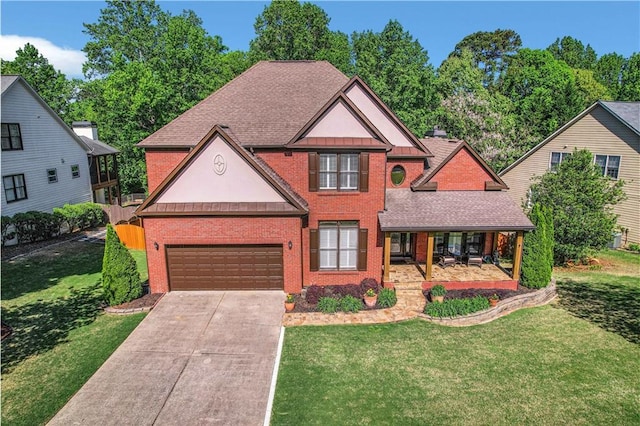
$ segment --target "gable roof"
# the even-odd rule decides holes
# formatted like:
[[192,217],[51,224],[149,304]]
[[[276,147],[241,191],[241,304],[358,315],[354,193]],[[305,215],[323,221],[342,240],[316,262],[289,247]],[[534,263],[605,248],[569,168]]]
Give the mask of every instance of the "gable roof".
[[476,151],[465,141],[435,137],[428,137],[421,140],[430,150],[434,154],[433,158],[429,159],[429,168],[422,175],[412,182],[411,187],[414,190],[419,190],[459,152],[465,148],[478,162],[481,166],[494,180],[499,185],[492,189],[508,189],[507,185]]
[[306,136],[316,124],[320,122],[332,109],[336,105],[340,103],[345,107],[364,128],[383,144],[390,148],[391,144],[370,121],[345,94],[341,89],[300,129],[287,145],[287,146],[291,147],[296,145],[298,141]]
[[545,139],[499,173],[501,176],[513,169],[527,158],[574,124],[599,106],[608,112],[635,133],[640,136],[640,102],[624,102],[602,101],[597,101],[568,122]]
[[194,147],[210,130],[216,124],[227,127],[237,142],[244,146],[283,146],[341,89],[348,80],[345,75],[327,61],[265,61],[259,62],[190,109],[185,112],[138,144],[142,147]]
[[[184,216],[188,215],[207,216],[237,216],[242,215],[263,216],[283,216],[287,215],[300,216],[308,213],[308,203],[290,187],[282,178],[261,159],[251,154],[226,133],[220,125],[215,125],[161,183],[136,211],[137,216]],[[277,192],[288,202],[217,202],[187,203],[156,203],[158,199],[165,191],[192,163],[201,151],[205,149],[218,135],[241,157]]]
[[[19,83],[52,117],[72,138],[79,145],[87,152],[91,151],[90,147],[74,132],[69,127],[59,116],[21,76],[17,75],[3,75],[0,80],[1,88],[0,96],[3,97]],[[6,104],[2,106],[6,109]]]

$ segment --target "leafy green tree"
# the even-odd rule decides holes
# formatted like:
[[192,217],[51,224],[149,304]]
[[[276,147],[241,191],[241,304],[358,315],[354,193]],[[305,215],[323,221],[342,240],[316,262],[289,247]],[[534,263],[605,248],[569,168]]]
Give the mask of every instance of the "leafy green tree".
[[570,260],[583,261],[595,251],[605,248],[612,238],[612,234],[616,227],[616,216],[611,209],[626,197],[623,191],[624,182],[622,180],[614,181],[602,175],[601,171],[594,163],[592,154],[587,150],[576,150],[561,162],[555,171],[549,171],[542,176],[535,179],[531,187],[532,201],[552,210],[554,237],[554,263],[563,264]]
[[435,85],[435,74],[433,68],[429,65],[427,52],[398,21],[391,20],[379,34],[369,30],[361,33],[352,33],[352,40],[355,58],[355,71],[381,98],[416,135],[424,135],[427,129],[426,120],[429,113],[437,106],[438,102]]
[[594,75],[595,79],[606,87],[612,99],[617,100],[621,83],[622,71],[625,66],[626,62],[625,58],[621,55],[616,53],[609,53],[601,56],[597,61],[594,67]]
[[563,60],[572,68],[587,70],[591,70],[595,67],[597,60],[597,55],[593,48],[588,43],[585,47],[581,41],[569,36],[562,37],[562,39],[558,38],[546,49],[558,60]]
[[110,306],[119,305],[140,297],[142,293],[141,279],[135,261],[130,253],[122,244],[119,239],[117,234],[112,226],[108,224],[103,258],[102,279],[102,284],[105,297]]
[[329,27],[330,18],[323,9],[312,3],[287,0],[273,0],[256,19],[254,26],[256,36],[250,43],[249,57],[254,62],[261,60],[328,60],[339,69],[346,73],[352,72],[349,43],[345,34],[340,32],[332,32]]
[[56,70],[42,54],[32,45],[28,43],[24,47],[17,50],[15,59],[12,61],[1,60],[0,67],[3,75],[17,74],[22,76],[27,82],[57,114],[65,119],[73,93],[73,85],[62,72]]
[[575,76],[576,86],[582,101],[583,108],[585,108],[598,100],[608,100],[613,99],[608,90],[604,85],[597,81],[594,76],[594,72],[590,70],[578,69],[573,70]]
[[525,142],[527,149],[538,143],[576,115],[584,108],[583,99],[578,89],[573,71],[565,62],[556,60],[548,50],[533,50],[524,48],[520,50],[514,57],[509,60],[509,66],[500,83],[499,91],[512,100],[514,105],[519,127],[531,135],[529,140]]
[[626,62],[622,70],[621,77],[621,85],[618,100],[625,101],[640,101],[640,53],[636,52],[631,55]]
[[476,32],[465,37],[456,45],[453,54],[460,55],[463,50],[468,50],[472,53],[475,64],[484,72],[484,82],[485,86],[489,86],[493,85],[497,78],[505,71],[508,64],[508,58],[516,54],[522,45],[521,38],[515,31],[507,29],[507,30],[498,29],[492,32],[482,31]]
[[545,207],[541,207],[539,203],[534,205],[529,213],[529,218],[536,227],[536,229],[524,235],[523,254],[521,268],[521,281],[524,286],[531,288],[541,288],[547,286],[551,280],[553,263],[553,231],[550,210]]

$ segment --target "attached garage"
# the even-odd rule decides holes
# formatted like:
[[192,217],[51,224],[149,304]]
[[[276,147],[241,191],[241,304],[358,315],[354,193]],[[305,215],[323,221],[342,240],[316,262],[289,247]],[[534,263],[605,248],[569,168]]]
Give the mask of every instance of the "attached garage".
[[166,254],[170,291],[195,290],[260,290],[283,289],[284,285],[283,262],[283,251],[281,245],[186,245],[182,246],[166,246]]

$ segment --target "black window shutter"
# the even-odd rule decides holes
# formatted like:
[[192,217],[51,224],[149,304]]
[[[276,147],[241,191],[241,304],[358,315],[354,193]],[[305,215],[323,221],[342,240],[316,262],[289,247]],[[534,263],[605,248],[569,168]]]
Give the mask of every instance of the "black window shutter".
[[359,192],[368,192],[369,188],[369,153],[364,152],[360,154],[359,165],[360,170],[359,171]]
[[309,243],[310,249],[310,271],[319,271],[319,238],[318,229],[309,229],[310,235]]
[[319,157],[318,153],[314,152],[310,152],[308,156],[309,188],[309,192],[317,192],[319,185]]
[[358,257],[357,262],[358,270],[363,271],[367,269],[367,258],[368,236],[368,229],[359,229],[358,244]]

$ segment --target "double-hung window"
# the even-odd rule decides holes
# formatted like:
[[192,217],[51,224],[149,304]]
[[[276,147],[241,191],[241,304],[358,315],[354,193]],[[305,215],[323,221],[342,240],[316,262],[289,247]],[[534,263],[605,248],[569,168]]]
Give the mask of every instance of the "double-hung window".
[[47,172],[48,182],[50,183],[54,183],[58,182],[57,173],[57,169],[53,168],[54,169],[48,169]]
[[359,154],[331,154],[327,153],[319,155],[319,188],[322,190],[337,190],[354,191],[358,190],[359,168]]
[[320,222],[319,227],[319,254],[320,260],[319,265],[321,270],[356,270],[358,258],[358,222],[354,221],[342,221],[340,222]]
[[79,178],[80,176],[80,174],[79,165],[75,164],[77,165],[71,165],[71,170],[72,178]]
[[1,123],[1,147],[2,151],[19,150],[23,150],[20,128],[19,124],[15,123]]
[[21,200],[23,199],[27,199],[27,194],[25,181],[24,174],[13,175],[3,176],[3,183],[5,194],[7,204],[8,203]]
[[570,155],[572,155],[570,153],[560,152],[552,152],[551,155],[549,169],[552,170],[556,170],[558,165],[566,158]]
[[600,169],[603,176],[608,176],[614,179],[618,179],[618,176],[620,164],[620,156],[595,155],[595,163]]

